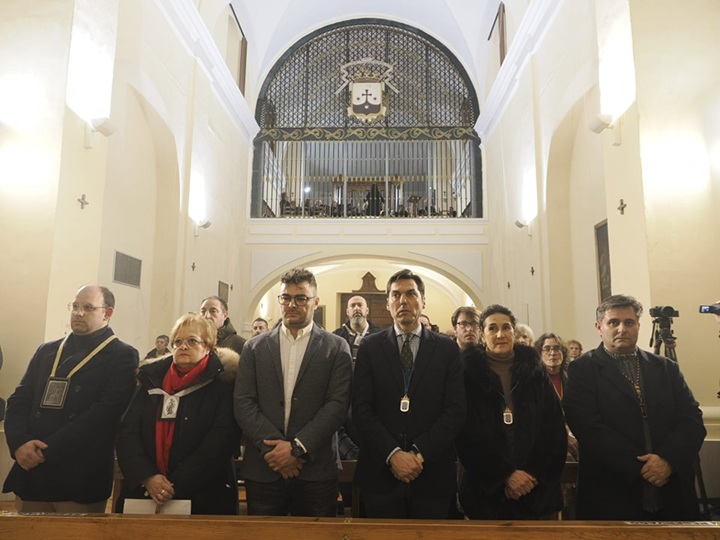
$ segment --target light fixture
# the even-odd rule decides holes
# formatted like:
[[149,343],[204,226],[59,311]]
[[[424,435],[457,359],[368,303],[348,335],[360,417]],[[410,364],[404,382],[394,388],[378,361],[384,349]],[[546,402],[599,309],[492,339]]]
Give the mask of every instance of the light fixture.
[[588,124],[589,129],[595,133],[600,134],[605,130],[612,127],[613,121],[612,116],[605,114],[597,114],[589,119]]
[[109,118],[105,117],[95,118],[85,124],[85,134],[84,147],[89,149],[93,148],[92,139],[93,133],[98,132],[107,137],[111,136],[117,129],[117,125]]
[[614,119],[611,115],[603,114],[597,114],[593,119],[592,117],[588,123],[589,129],[595,133],[599,134],[608,129],[613,129],[613,140],[612,142],[613,146],[619,146],[622,144],[621,125],[621,119]]
[[211,222],[208,220],[203,220],[199,222],[195,222],[194,231],[194,235],[196,238],[199,234],[199,230],[202,229],[207,229],[211,226]]

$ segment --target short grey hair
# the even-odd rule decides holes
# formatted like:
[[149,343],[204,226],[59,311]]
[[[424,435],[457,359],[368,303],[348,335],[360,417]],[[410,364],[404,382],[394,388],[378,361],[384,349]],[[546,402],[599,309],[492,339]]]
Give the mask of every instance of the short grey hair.
[[612,295],[603,301],[596,309],[596,322],[601,323],[607,310],[612,309],[630,307],[634,310],[636,316],[639,320],[643,312],[643,306],[638,300],[631,296],[627,295]]

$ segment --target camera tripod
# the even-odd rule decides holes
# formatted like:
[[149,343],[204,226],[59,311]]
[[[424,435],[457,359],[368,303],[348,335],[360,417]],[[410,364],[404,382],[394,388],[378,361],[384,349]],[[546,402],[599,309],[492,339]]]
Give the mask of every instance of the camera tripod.
[[[650,342],[650,346],[655,348],[653,350],[656,355],[660,355],[661,346],[664,346],[664,356],[678,364],[678,360],[676,350],[676,341],[671,327],[672,321],[671,317],[660,316],[653,319],[653,328]],[[703,510],[703,515],[706,519],[710,519],[710,508],[702,474],[700,463],[700,456],[698,455],[693,465],[693,471],[696,477],[698,490],[700,494],[699,498],[702,502]]]
[[661,346],[664,346],[664,356],[678,363],[676,351],[676,341],[671,327],[672,323],[672,318],[661,316],[653,319],[653,327],[650,345],[652,348],[654,342],[654,354],[660,355]]

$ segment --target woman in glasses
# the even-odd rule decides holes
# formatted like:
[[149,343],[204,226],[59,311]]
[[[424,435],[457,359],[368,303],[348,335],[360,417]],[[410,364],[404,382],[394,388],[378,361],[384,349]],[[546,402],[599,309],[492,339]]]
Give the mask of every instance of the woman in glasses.
[[[536,341],[534,346],[539,353],[544,366],[559,399],[562,400],[564,391],[564,387],[567,380],[567,373],[569,362],[568,348],[561,338],[557,334],[551,333],[543,333]],[[578,444],[576,439],[568,429],[568,456],[577,461],[578,453]]]
[[485,347],[472,346],[463,355],[467,403],[466,424],[457,439],[457,448],[461,466],[460,503],[467,517],[474,519],[512,520],[529,519],[554,519],[563,504],[559,480],[565,461],[567,443],[564,419],[559,401],[535,349],[515,342],[516,318],[508,308],[500,305],[490,305],[480,315],[480,338]]
[[[568,347],[559,335],[552,333],[543,333],[536,341],[534,345],[541,357],[543,364],[556,392],[558,399],[562,400],[565,384],[567,380],[567,373],[570,360]],[[563,515],[564,519],[574,519],[575,511],[575,494],[576,490],[574,485],[563,485],[564,506]],[[578,461],[578,442],[566,424],[567,442],[567,461]]]
[[230,349],[216,349],[217,330],[211,322],[196,314],[185,314],[175,323],[170,336],[173,354],[143,367],[138,372],[139,388],[123,421],[117,447],[117,457],[124,479],[122,492],[115,511],[122,512],[126,498],[150,498],[159,509],[171,500],[190,500],[192,514],[238,514],[237,483],[235,479],[233,455],[238,451],[241,433],[233,414],[233,391],[239,356]]

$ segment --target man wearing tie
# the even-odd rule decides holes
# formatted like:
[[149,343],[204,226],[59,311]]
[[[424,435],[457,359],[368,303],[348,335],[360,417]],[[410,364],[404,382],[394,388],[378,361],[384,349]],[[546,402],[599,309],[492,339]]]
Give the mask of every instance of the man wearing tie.
[[392,275],[387,284],[387,306],[395,323],[388,330],[366,336],[361,343],[358,351],[353,388],[353,417],[361,437],[356,479],[361,489],[368,517],[382,518],[445,519],[456,492],[456,476],[454,439],[465,421],[465,397],[458,347],[451,339],[423,328],[418,319],[425,306],[424,284],[421,277],[406,269]]

